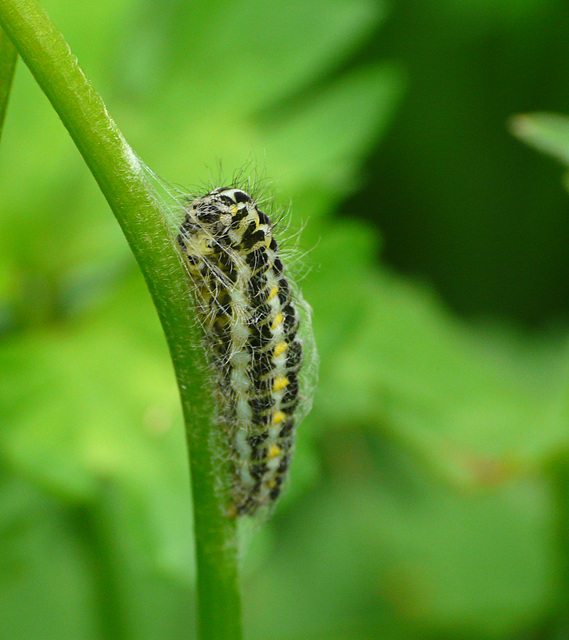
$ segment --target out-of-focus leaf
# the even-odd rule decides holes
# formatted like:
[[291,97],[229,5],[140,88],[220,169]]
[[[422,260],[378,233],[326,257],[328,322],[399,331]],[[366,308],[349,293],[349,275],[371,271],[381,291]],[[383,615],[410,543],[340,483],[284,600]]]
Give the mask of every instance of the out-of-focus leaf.
[[[347,57],[371,32],[385,15],[384,3],[370,0],[330,0],[324,9],[316,0],[288,3],[283,0],[268,3],[261,0],[237,0],[231,3],[210,0],[189,6],[172,1],[156,6],[148,5],[149,14],[132,33],[132,40],[121,58],[127,82],[131,80],[138,93],[162,101],[184,93],[196,114],[204,115],[211,111],[231,114],[241,118],[279,100],[288,98],[309,82],[319,78]],[[158,65],[163,73],[148,82],[154,68],[141,67],[141,60],[150,65]],[[155,54],[150,59],[144,50],[150,41]],[[156,94],[155,81],[160,81],[160,92]]]
[[[21,481],[3,473],[0,494],[0,617],[2,623],[2,638],[8,640],[42,638],[57,640],[125,638],[132,637],[149,640],[165,636],[172,638],[193,638],[195,612],[190,605],[193,600],[189,585],[151,561],[157,544],[147,536],[149,518],[144,503],[132,497],[121,483],[110,479],[100,484],[97,499],[85,505],[72,505],[50,498]],[[175,560],[187,565],[191,552],[187,547],[185,555]]]
[[[554,560],[548,537],[550,504],[546,488],[529,483],[505,487],[491,494],[461,495],[429,482],[408,463],[406,470],[392,460],[377,477],[365,459],[370,452],[363,451],[363,457],[338,470],[337,482],[324,484],[291,515],[287,527],[278,533],[275,545],[277,551],[245,592],[247,620],[256,637],[262,637],[277,627],[279,638],[377,638],[380,632],[390,638],[459,638],[463,639],[510,638],[516,630],[536,624],[548,611]],[[277,583],[288,597],[271,609],[272,585]],[[294,540],[295,554],[288,553],[288,540]],[[346,450],[346,439],[337,444]]]
[[569,377],[569,348],[566,336],[557,333],[539,338],[518,333],[512,328],[470,323],[456,319],[429,290],[403,277],[373,267],[372,254],[375,242],[369,229],[328,223],[326,235],[311,254],[316,270],[306,284],[306,294],[314,308],[314,324],[323,360],[328,364],[322,371],[314,413],[308,422],[313,428],[346,425],[365,426],[389,435],[418,453],[427,463],[456,481],[484,485],[496,483],[547,463],[551,457],[568,448],[566,388]]
[[[305,296],[309,300],[314,312],[313,323],[320,356],[325,365],[322,372],[322,376],[327,376],[330,370],[330,364],[336,361],[340,354],[349,347],[361,332],[368,312],[368,306],[374,303],[369,296],[368,281],[372,267],[374,253],[377,249],[377,236],[372,230],[359,224],[334,221],[330,220],[318,227],[323,234],[319,242],[309,254],[312,270],[310,277],[304,284]],[[319,404],[327,399],[322,395],[327,392],[322,380],[318,390]],[[357,403],[352,406],[357,412]]]
[[549,154],[560,160],[565,164],[569,166],[569,117],[555,114],[542,113],[542,114],[521,115],[511,119],[511,129],[516,136],[541,151]]
[[279,120],[266,127],[268,148],[273,151],[267,156],[268,164],[280,167],[283,183],[291,190],[307,184],[330,190],[336,197],[344,196],[354,188],[355,173],[362,155],[368,152],[386,128],[402,89],[400,70],[391,65],[379,65],[362,69],[334,83],[319,96],[314,96],[300,109],[293,109],[282,124]]
[[[115,594],[118,621],[123,628],[119,636],[153,640],[163,637],[173,638],[194,638],[196,633],[195,594],[193,590],[193,560],[191,528],[187,511],[187,496],[182,497],[172,478],[165,477],[162,487],[157,486],[154,499],[144,492],[139,496],[122,482],[101,482],[97,504],[89,506],[89,520],[99,546],[97,550],[107,563]],[[171,486],[165,492],[166,484]]]
[[98,617],[97,588],[93,570],[92,553],[78,538],[73,518],[21,481],[9,476],[2,469],[0,485],[0,603],[1,636],[9,640],[17,640],[21,638],[49,638],[55,640],[97,640],[102,637]]
[[0,353],[0,369],[11,372],[3,385],[0,405],[3,428],[0,434],[2,454],[21,474],[61,496],[81,504],[97,497],[101,481],[124,485],[145,512],[157,564],[187,578],[191,576],[190,560],[191,530],[188,508],[190,501],[185,444],[175,384],[158,322],[148,298],[143,295],[142,282],[134,288],[121,288],[110,306],[89,321],[67,322],[6,340]]

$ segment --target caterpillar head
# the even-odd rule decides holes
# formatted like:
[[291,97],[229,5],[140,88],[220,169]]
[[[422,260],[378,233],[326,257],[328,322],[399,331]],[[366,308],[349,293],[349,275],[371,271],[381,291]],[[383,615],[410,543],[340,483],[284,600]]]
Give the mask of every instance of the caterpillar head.
[[218,233],[224,229],[235,226],[249,215],[251,210],[256,208],[253,200],[248,194],[238,189],[226,187],[220,187],[205,195],[194,199],[188,209],[189,216],[198,224],[203,227],[205,226]]

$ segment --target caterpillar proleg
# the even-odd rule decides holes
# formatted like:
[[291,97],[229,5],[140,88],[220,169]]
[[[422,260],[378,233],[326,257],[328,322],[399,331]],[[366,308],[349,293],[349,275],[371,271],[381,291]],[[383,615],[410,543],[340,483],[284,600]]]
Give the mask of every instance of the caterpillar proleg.
[[204,327],[208,350],[218,379],[217,392],[220,405],[220,421],[228,439],[234,478],[234,496],[230,511],[231,515],[253,514],[260,508],[271,504],[278,498],[287,476],[294,445],[294,431],[300,419],[310,408],[310,394],[302,389],[302,370],[308,357],[314,361],[317,356],[305,348],[305,334],[310,334],[309,309],[286,274],[274,234],[273,223],[248,194],[238,188],[222,187],[194,199],[187,207],[177,240],[196,291],[199,315]]

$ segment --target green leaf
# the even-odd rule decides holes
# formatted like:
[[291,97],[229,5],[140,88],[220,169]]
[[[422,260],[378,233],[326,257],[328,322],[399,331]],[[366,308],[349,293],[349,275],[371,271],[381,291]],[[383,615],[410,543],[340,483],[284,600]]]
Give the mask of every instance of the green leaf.
[[[385,3],[368,0],[331,0],[324,9],[317,0],[289,3],[281,0],[269,3],[259,0],[239,0],[229,3],[211,0],[188,6],[170,0],[159,7],[148,6],[146,19],[133,26],[132,38],[121,59],[126,79],[131,82],[133,90],[159,102],[184,99],[185,107],[205,116],[212,110],[217,114],[228,113],[238,117],[246,116],[281,100],[290,100],[300,88],[319,78],[345,60],[350,53],[368,37],[385,15]],[[147,42],[152,43],[153,56],[148,55]],[[156,64],[161,73],[155,74]]]
[[569,117],[560,115],[543,113],[539,114],[522,115],[512,118],[511,123],[512,132],[519,138],[539,150],[556,158],[565,164],[569,166]]
[[[546,487],[527,482],[507,485],[491,493],[461,493],[429,481],[420,470],[391,445],[380,444],[385,462],[375,474],[365,444],[329,431],[321,443],[337,438],[337,448],[329,451],[336,464],[334,478],[320,484],[317,490],[300,504],[287,523],[287,529],[274,540],[275,553],[255,577],[244,603],[247,625],[259,639],[277,627],[282,640],[354,637],[375,640],[379,628],[386,638],[460,638],[477,640],[515,637],[519,629],[535,626],[549,613],[551,583],[555,570],[549,527],[553,507]],[[269,617],[261,614],[269,609],[275,583],[287,595]],[[294,540],[294,554],[286,543],[290,538]],[[337,458],[348,450],[347,458]]]
[[[563,336],[531,340],[508,331],[498,332],[491,326],[476,325],[455,319],[429,291],[383,270],[359,280],[359,287],[351,288],[347,297],[335,297],[352,310],[353,317],[345,346],[336,342],[333,365],[322,380],[316,418],[325,423],[364,425],[389,435],[422,456],[424,460],[456,481],[486,485],[496,483],[545,464],[560,450],[568,447],[566,395],[568,358],[567,338]],[[322,288],[317,299],[331,299],[332,293]],[[338,251],[334,256],[342,265],[350,261]],[[339,316],[348,318],[348,311],[343,310]]]
[[62,509],[23,482],[6,473],[3,467],[0,473],[0,588],[2,594],[0,601],[0,617],[3,637],[9,639],[49,637],[54,640],[99,640],[100,636],[96,590],[89,549],[78,539],[76,525],[70,512]]
[[188,519],[182,517],[190,500],[182,425],[175,385],[157,319],[139,281],[136,286],[122,287],[115,292],[112,300],[90,321],[69,321],[7,340],[0,354],[1,367],[12,372],[2,389],[2,429],[0,443],[5,458],[23,475],[65,499],[82,504],[97,498],[101,482],[108,482],[125,487],[146,513],[147,537],[152,538],[156,565],[181,576],[187,581],[193,575],[179,558],[188,558],[187,548],[191,541]]
[[271,120],[270,124],[265,125],[270,152],[267,158],[269,165],[278,165],[283,181],[289,190],[293,190],[308,184],[324,191],[328,189],[337,200],[354,190],[361,158],[365,156],[387,128],[402,92],[402,82],[400,70],[392,65],[374,65],[362,68],[330,84],[322,93],[310,96],[302,107],[289,111],[284,119]]
[[364,226],[328,221],[323,227],[322,239],[310,255],[316,267],[305,285],[305,292],[314,309],[314,325],[323,363],[314,411],[306,423],[315,434],[333,425],[339,428],[366,428],[394,439],[420,457],[430,468],[455,482],[468,485],[490,486],[535,469],[544,469],[553,458],[569,448],[567,388],[569,377],[569,343],[565,333],[553,332],[536,337],[507,326],[458,320],[428,288],[373,264],[377,242],[372,231]]

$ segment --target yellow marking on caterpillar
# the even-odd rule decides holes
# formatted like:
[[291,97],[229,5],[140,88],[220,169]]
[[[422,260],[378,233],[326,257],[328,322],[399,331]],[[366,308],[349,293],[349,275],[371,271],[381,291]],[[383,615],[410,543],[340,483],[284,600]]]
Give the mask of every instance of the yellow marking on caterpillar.
[[283,321],[283,314],[279,313],[275,317],[271,326],[271,330],[273,330],[277,328]]
[[274,444],[273,444],[269,446],[268,454],[268,458],[271,459],[277,457],[281,454],[282,450],[281,447],[278,446]]
[[288,378],[283,376],[284,377],[279,377],[275,378],[275,379],[273,387],[273,391],[278,391],[286,387],[289,383],[289,382]]
[[267,300],[268,303],[270,301],[277,295],[278,291],[278,287],[274,286],[273,286],[270,291]]
[[237,214],[239,210],[237,205],[235,204],[234,204],[230,206],[230,210],[233,215],[235,215]]
[[286,416],[282,411],[276,411],[273,416],[272,421],[272,423],[276,425],[284,420]]
[[274,350],[273,357],[274,358],[278,357],[280,355],[285,352],[288,347],[287,343],[283,341],[277,344]]

